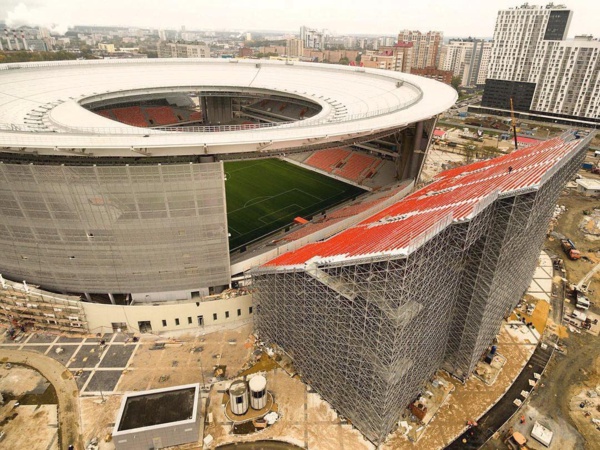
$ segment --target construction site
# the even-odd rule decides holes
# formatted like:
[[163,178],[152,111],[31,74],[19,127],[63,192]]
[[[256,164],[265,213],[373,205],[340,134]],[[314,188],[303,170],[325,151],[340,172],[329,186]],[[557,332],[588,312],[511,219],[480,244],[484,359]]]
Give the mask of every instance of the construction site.
[[[278,258],[253,272],[255,316],[240,323],[171,333],[137,334],[118,332],[90,335],[79,328],[87,319],[69,297],[41,298],[41,304],[48,303],[48,327],[32,330],[13,325],[0,344],[0,390],[5,400],[0,412],[1,443],[14,448],[78,448],[110,450],[117,448],[115,431],[125,399],[143,391],[178,389],[198,383],[199,437],[177,449],[220,448],[235,443],[257,443],[255,448],[368,449],[517,448],[512,436],[526,436],[526,448],[548,448],[531,437],[536,422],[554,432],[549,448],[598,448],[598,395],[594,395],[600,382],[600,360],[597,353],[599,276],[595,269],[600,262],[596,220],[597,199],[579,191],[574,179],[577,172],[593,179],[596,175],[581,165],[595,157],[586,149],[590,140],[564,134],[540,147],[437,175],[445,163],[460,167],[474,156],[436,149],[428,157],[433,183],[368,221],[328,246],[320,242]],[[237,416],[232,410],[232,382],[247,381],[258,375],[264,376],[272,399],[264,408]],[[396,235],[395,250],[377,246],[374,238],[367,247],[356,247],[381,228],[390,241]],[[591,303],[584,319],[575,317],[579,289]],[[581,255],[571,260],[560,240],[570,238]],[[32,304],[11,295],[11,307],[33,309]],[[189,416],[189,411],[178,410],[176,420]],[[546,240],[547,223],[552,231]]]
[[306,381],[357,427],[375,445],[381,444],[398,425],[403,409],[417,398],[423,383],[442,368],[463,381],[471,375],[481,357],[490,347],[503,319],[515,308],[530,283],[549,221],[562,188],[575,174],[583,161],[590,139],[575,139],[573,135],[565,133],[559,137],[506,156],[444,172],[431,184],[355,227],[330,239],[281,256],[252,272],[257,308],[255,323],[261,339],[277,345],[290,355]]

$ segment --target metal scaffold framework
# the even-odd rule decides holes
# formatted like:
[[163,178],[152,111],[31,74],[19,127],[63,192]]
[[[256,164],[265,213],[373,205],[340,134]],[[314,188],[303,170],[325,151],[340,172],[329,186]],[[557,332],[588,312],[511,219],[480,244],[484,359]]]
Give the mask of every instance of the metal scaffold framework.
[[463,380],[469,376],[499,330],[502,321],[516,305],[530,282],[554,206],[563,187],[581,164],[590,139],[574,140],[571,134],[513,154],[442,173],[434,183],[351,229],[330,239],[281,256],[252,272],[256,309],[255,324],[262,340],[277,345],[290,355],[303,378],[371,441],[378,445],[395,429],[403,411],[420,393],[424,383],[441,367]]
[[4,318],[13,327],[25,327],[59,333],[63,332],[74,333],[88,333],[87,322],[80,297],[74,296],[55,294],[40,290],[37,286],[29,286],[26,282],[18,283],[5,280],[0,274],[0,318]]

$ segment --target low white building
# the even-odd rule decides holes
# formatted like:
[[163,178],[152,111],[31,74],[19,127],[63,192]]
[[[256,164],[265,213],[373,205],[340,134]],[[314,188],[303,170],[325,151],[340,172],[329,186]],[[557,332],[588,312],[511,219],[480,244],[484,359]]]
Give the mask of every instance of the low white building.
[[575,180],[578,186],[578,191],[583,193],[588,196],[600,195],[600,180],[584,178]]
[[112,435],[116,450],[145,450],[151,448],[161,448],[197,442],[201,435],[201,419],[199,398],[199,384],[192,384],[140,392],[132,392],[124,394]]

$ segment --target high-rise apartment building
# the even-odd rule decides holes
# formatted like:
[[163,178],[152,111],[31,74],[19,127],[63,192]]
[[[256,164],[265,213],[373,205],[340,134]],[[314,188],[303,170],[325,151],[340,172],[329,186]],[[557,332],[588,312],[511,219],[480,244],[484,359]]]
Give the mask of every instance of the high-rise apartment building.
[[600,124],[600,42],[590,36],[577,36],[574,40],[554,41],[543,41],[538,48],[532,67],[532,75],[540,74],[538,79],[531,105],[531,110],[559,116],[569,116],[589,119]]
[[509,110],[512,97],[515,110],[537,116],[553,117],[565,121],[600,123],[599,99],[600,81],[599,77],[600,65],[599,59],[600,43],[589,36],[582,36],[572,40],[566,39],[573,12],[565,7],[551,4],[543,7],[526,4],[520,7],[499,11],[495,29],[492,51],[481,108],[482,111]]
[[437,67],[439,59],[440,51],[443,41],[443,33],[436,31],[430,31],[426,33],[422,33],[418,31],[402,30],[398,36],[398,42],[413,42],[413,58],[411,66],[415,69],[423,69],[427,67]]
[[315,29],[311,29],[303,25],[300,29],[300,38],[303,42],[304,48],[309,49],[321,50],[324,49],[325,43],[325,35],[323,31],[319,31]]
[[441,48],[438,69],[445,71],[451,71],[454,76],[461,78],[461,86],[476,86],[485,84],[486,77],[491,54],[492,43],[476,39],[468,40],[454,40]]

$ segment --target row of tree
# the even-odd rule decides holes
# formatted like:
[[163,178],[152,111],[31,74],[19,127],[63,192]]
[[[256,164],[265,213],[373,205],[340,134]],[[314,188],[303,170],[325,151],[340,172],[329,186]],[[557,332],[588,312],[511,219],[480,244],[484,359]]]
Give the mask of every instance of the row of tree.
[[77,54],[65,51],[50,52],[16,51],[14,52],[0,52],[0,64],[3,63],[30,62],[45,61],[74,60],[81,56]]

